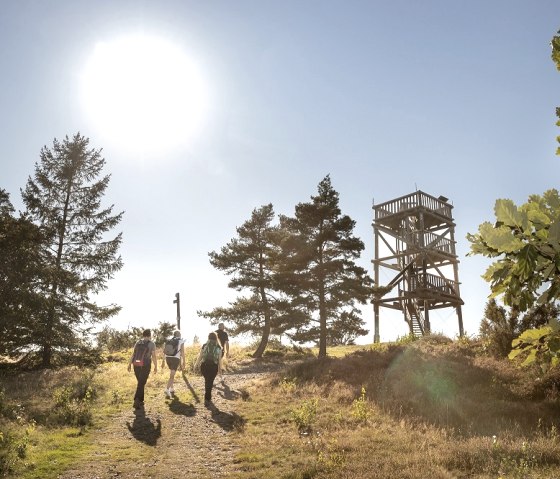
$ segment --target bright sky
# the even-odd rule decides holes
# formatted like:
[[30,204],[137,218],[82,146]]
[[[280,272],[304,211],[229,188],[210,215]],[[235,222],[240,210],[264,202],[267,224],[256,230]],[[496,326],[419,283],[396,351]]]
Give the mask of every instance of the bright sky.
[[[454,206],[465,331],[476,335],[489,289],[480,277],[488,263],[465,255],[469,249],[466,232],[475,232],[481,222],[492,219],[495,198],[510,198],[521,204],[531,194],[559,186],[560,157],[556,157],[555,107],[560,105],[560,76],[550,58],[550,39],[560,27],[559,0],[381,1],[284,0],[280,1],[160,1],[74,0],[51,2],[21,0],[14,2],[3,1],[0,22],[0,187],[7,189],[16,208],[22,208],[19,190],[33,172],[41,147],[80,131],[97,148],[103,148],[111,181],[105,202],[126,213],[122,222],[124,266],[101,299],[124,307],[112,325],[122,330],[129,325],[149,327],[175,319],[174,293],[181,292],[184,337],[205,336],[211,327],[195,313],[225,304],[236,295],[227,289],[227,278],[210,266],[207,253],[224,245],[256,207],[272,202],[277,213],[292,215],[296,204],[315,194],[318,182],[328,173],[340,196],[342,211],[357,222],[355,232],[366,244],[361,263],[372,274],[373,242],[371,206],[418,190],[448,197]],[[445,309],[431,316],[432,330],[454,336],[458,333],[455,312]],[[381,317],[381,340],[390,340],[408,332],[401,315]],[[358,342],[373,341],[373,313],[370,305],[363,312],[371,333]]]

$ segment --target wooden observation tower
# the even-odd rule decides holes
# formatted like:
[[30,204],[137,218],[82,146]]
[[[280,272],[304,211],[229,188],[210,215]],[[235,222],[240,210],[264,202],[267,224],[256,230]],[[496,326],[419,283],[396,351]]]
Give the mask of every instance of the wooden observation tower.
[[[456,310],[459,326],[459,335],[464,336],[461,307],[465,303],[460,299],[458,272],[458,258],[455,250],[454,229],[455,225],[452,216],[452,206],[444,196],[436,198],[421,191],[417,191],[411,194],[373,206],[374,216],[373,224],[375,248],[374,271],[375,289],[373,305],[375,325],[374,342],[380,342],[379,327],[379,312],[381,307],[402,311],[411,333],[417,336],[430,334],[430,310],[452,307]],[[380,272],[388,273],[392,279],[384,285],[380,284]]]

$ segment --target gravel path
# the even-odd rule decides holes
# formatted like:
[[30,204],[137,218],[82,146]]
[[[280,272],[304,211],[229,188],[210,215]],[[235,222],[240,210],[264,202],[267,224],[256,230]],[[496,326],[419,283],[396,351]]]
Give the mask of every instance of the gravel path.
[[237,428],[242,427],[244,419],[235,412],[236,401],[241,400],[247,394],[245,388],[254,381],[260,380],[285,367],[284,364],[252,360],[245,360],[235,365],[235,370],[225,375],[223,383],[216,379],[213,394],[213,404],[204,406],[204,379],[200,376],[186,375],[176,378],[175,386],[176,394],[174,400],[164,399],[162,390],[161,401],[149,395],[148,382],[145,411],[127,410],[114,417],[107,426],[95,431],[97,442],[90,461],[77,465],[58,477],[62,479],[156,478],[171,479],[188,478],[198,479],[227,477],[234,467],[234,459],[237,448],[232,436]]

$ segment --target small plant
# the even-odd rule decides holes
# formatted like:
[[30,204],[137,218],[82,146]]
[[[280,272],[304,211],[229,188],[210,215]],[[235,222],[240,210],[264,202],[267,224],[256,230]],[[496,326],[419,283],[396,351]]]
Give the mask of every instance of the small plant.
[[14,464],[16,461],[15,454],[15,442],[12,436],[6,431],[0,431],[0,475],[4,476],[11,472]]
[[292,418],[296,425],[300,434],[306,434],[310,433],[312,425],[315,419],[317,413],[318,399],[314,398],[309,400],[303,401],[299,408],[292,410],[291,413]]
[[71,385],[58,388],[54,390],[53,394],[55,419],[61,424],[84,427],[91,424],[92,416],[91,408],[93,400],[97,395],[96,391],[92,385],[90,374],[79,379]]
[[401,336],[397,337],[395,341],[396,344],[404,345],[412,343],[418,340],[419,338],[412,333],[407,334],[409,335]]
[[30,441],[30,437],[35,428],[35,422],[31,421],[26,428],[23,436],[19,437],[11,431],[4,431],[0,430],[0,476],[4,476],[12,472],[18,460],[26,458],[27,452],[27,448]]
[[33,421],[26,427],[24,436],[16,443],[15,448],[18,458],[23,459],[26,457],[27,449],[30,439],[31,434],[35,429],[35,422]]
[[296,380],[294,379],[290,379],[285,377],[280,383],[280,389],[286,394],[292,394],[295,392],[296,388]]
[[513,450],[502,445],[496,436],[493,436],[492,445],[492,453],[497,464],[497,472],[500,477],[506,478],[523,479],[527,477],[531,477],[531,471],[536,468],[537,464],[536,457],[530,445],[527,441],[522,441],[521,450]]
[[346,459],[345,450],[339,447],[336,439],[327,442],[324,448],[319,449],[317,456],[317,461],[320,466],[329,471],[331,471],[344,465]]
[[125,401],[121,392],[117,390],[113,390],[111,393],[111,399],[110,403],[113,405],[119,405],[121,404]]
[[353,418],[362,423],[366,424],[370,415],[370,409],[366,397],[366,391],[365,387],[362,387],[360,396],[353,401],[351,414]]

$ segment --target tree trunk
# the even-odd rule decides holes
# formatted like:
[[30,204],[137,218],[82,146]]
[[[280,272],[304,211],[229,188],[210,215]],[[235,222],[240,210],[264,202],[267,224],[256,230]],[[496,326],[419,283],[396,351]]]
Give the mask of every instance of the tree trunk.
[[326,349],[327,341],[327,321],[325,307],[325,299],[324,288],[323,284],[320,284],[319,291],[319,317],[320,325],[319,348],[319,352],[318,357],[322,358],[326,357],[327,353]]
[[[42,368],[50,368],[52,356],[52,348],[51,344],[53,331],[55,320],[55,305],[58,292],[58,276],[51,288],[51,297],[48,314],[43,337],[42,364]],[[72,177],[70,177],[66,189],[66,193],[62,219],[58,235],[57,253],[55,263],[55,268],[56,274],[60,274],[65,235],[66,231],[67,221],[72,188]]]
[[256,351],[252,354],[253,358],[261,358],[267,346],[270,334],[271,329],[270,325],[270,321],[265,317],[265,323],[263,327],[262,335],[260,343]]
[[49,343],[45,341],[43,345],[42,352],[42,361],[41,366],[43,369],[48,368],[50,368],[51,364],[52,354],[52,349],[50,343]]
[[[264,323],[262,333],[261,341],[257,349],[253,355],[254,358],[261,358],[267,346],[270,334],[271,328],[271,317],[270,306],[266,294],[264,287],[260,287],[259,290],[264,311]],[[261,262],[261,278],[263,274],[263,268]]]

